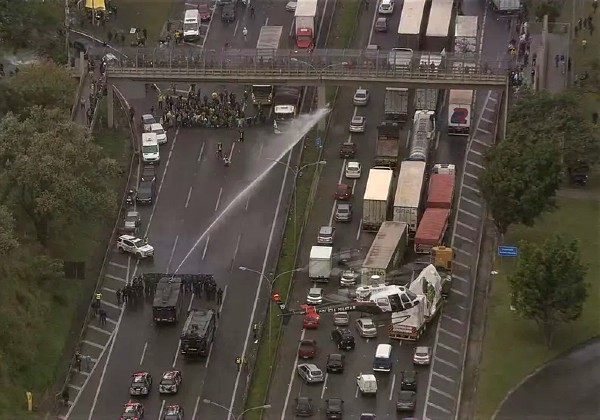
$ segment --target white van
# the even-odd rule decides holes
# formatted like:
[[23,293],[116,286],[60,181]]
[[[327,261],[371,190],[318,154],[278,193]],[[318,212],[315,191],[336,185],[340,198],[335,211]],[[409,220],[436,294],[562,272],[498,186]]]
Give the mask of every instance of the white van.
[[199,12],[197,9],[190,9],[186,11],[184,16],[183,31],[183,35],[184,41],[194,41],[200,38],[200,26],[201,22]]
[[150,127],[150,131],[151,133],[155,133],[157,137],[157,141],[159,145],[168,143],[167,142],[167,136],[162,124],[158,123],[152,123]]
[[390,344],[379,344],[376,349],[375,356],[373,364],[373,371],[380,372],[390,372],[392,368],[392,361],[391,357],[392,347]]
[[362,373],[357,376],[357,385],[360,392],[364,395],[376,395],[377,391],[377,381],[375,375],[371,374],[362,374]]
[[142,158],[143,162],[150,164],[158,164],[160,160],[160,154],[158,141],[156,133],[142,133]]

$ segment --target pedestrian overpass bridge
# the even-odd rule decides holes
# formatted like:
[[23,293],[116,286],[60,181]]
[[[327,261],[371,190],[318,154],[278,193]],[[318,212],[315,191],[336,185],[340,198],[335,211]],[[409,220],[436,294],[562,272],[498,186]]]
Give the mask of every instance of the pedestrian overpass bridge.
[[451,53],[439,54],[402,49],[389,51],[373,50],[337,50],[317,49],[311,52],[290,50],[225,49],[220,50],[185,47],[159,47],[155,48],[136,48],[124,49],[117,52],[102,48],[89,51],[90,57],[98,59],[105,57],[109,62],[108,77],[151,83],[158,82],[185,83],[217,83],[290,85],[309,86],[375,84],[413,88],[448,89],[506,89],[508,84],[507,69],[492,69],[481,63],[480,57],[475,54]]

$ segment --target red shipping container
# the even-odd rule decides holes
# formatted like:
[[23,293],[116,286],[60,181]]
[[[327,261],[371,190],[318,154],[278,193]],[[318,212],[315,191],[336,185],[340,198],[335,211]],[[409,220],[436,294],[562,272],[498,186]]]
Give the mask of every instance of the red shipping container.
[[437,208],[450,209],[452,205],[453,196],[455,184],[455,175],[443,174],[432,174],[430,180],[426,206],[426,208]]
[[425,211],[418,226],[414,241],[414,249],[416,253],[427,253],[431,252],[431,248],[440,244],[442,240],[446,230],[450,213],[450,209],[428,208]]

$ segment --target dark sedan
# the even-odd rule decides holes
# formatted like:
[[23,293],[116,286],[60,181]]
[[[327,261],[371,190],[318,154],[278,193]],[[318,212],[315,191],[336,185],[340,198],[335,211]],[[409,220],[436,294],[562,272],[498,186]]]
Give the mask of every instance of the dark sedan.
[[416,404],[416,392],[412,391],[400,391],[398,394],[398,399],[396,405],[396,412],[411,412],[415,410]]
[[295,415],[301,417],[308,417],[314,415],[314,407],[311,398],[305,397],[297,397],[296,400],[296,404]]
[[327,359],[326,366],[326,371],[329,373],[343,373],[344,369],[345,361],[345,356],[342,354],[333,353],[335,354],[329,354]]

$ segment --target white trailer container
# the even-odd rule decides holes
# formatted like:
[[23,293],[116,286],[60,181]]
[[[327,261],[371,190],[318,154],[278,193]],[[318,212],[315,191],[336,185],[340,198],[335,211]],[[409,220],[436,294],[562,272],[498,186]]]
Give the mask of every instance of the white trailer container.
[[448,135],[469,135],[472,121],[472,112],[474,95],[474,91],[470,90],[450,90],[448,103],[449,103],[447,127],[448,126]]
[[263,26],[260,31],[260,32],[256,47],[258,59],[264,61],[272,61],[275,56],[279,46],[283,30],[283,26]]
[[383,223],[387,220],[387,216],[393,182],[393,170],[386,167],[375,167],[370,169],[364,196],[363,205],[362,228],[368,231],[377,231]]
[[314,281],[328,281],[331,275],[332,267],[332,247],[324,246],[312,246],[309,258],[309,278]]
[[318,3],[318,0],[298,0],[294,16],[294,20],[296,41],[296,47],[303,49],[308,49],[313,47],[316,33],[316,19]]
[[427,0],[404,0],[398,30],[398,46],[415,50],[419,50],[421,45],[421,37],[428,19],[424,18]]
[[491,5],[493,10],[498,13],[508,15],[518,14],[521,12],[522,8],[521,0],[490,0]]
[[477,50],[478,16],[461,16],[456,17],[454,37],[454,52],[458,53],[471,54],[475,54]]
[[438,90],[434,89],[415,89],[415,110],[430,111],[437,112],[438,94]]
[[382,282],[390,281],[386,277],[391,271],[400,265],[408,243],[408,229],[406,223],[400,222],[386,221],[381,226],[368,252],[361,269],[361,285],[369,285],[372,276],[379,276]]
[[444,50],[448,51],[450,38],[450,29],[454,7],[454,0],[432,0],[431,8],[430,10],[425,42],[427,51],[440,52]]
[[412,238],[417,230],[424,184],[426,168],[426,162],[420,161],[404,161],[401,165],[398,179],[398,183],[394,200],[393,219],[394,221],[407,223],[409,234]]

